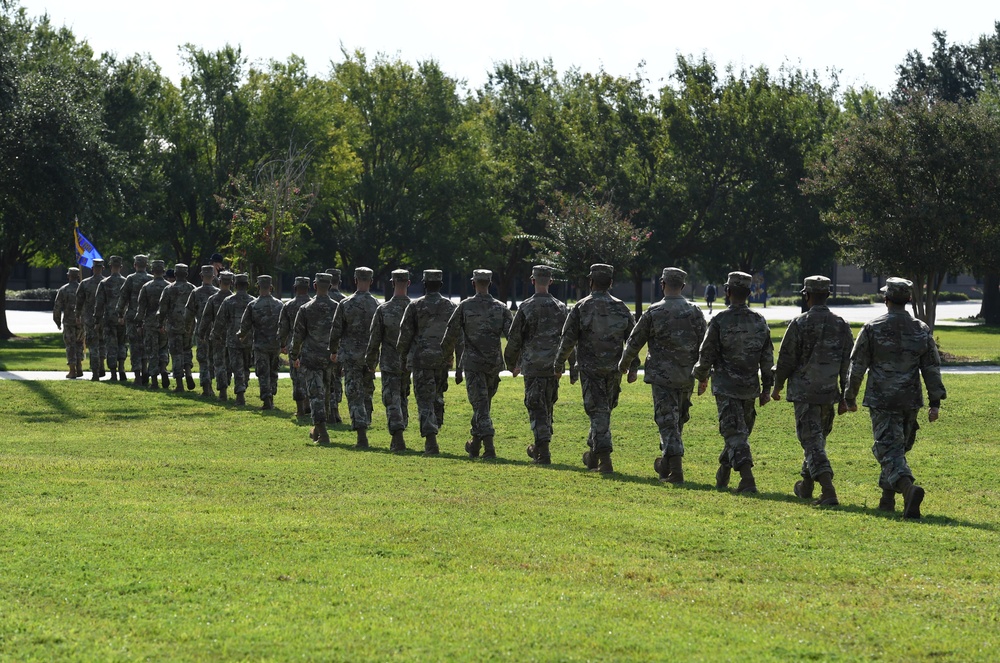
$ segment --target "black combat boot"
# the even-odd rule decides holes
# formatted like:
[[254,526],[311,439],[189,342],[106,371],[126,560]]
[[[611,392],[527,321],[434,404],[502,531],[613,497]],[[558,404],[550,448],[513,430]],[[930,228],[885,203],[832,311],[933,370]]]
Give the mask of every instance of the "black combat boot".
[[752,472],[752,465],[748,462],[741,466],[738,470],[741,476],[741,480],[736,490],[737,493],[750,494],[756,494],[758,491],[755,483],[755,479]]
[[342,418],[339,411],[339,405],[335,404],[332,407],[330,414],[332,423],[338,424],[343,422]]
[[493,459],[497,458],[494,443],[494,436],[491,435],[482,437],[483,451],[482,459]]
[[473,435],[472,438],[465,443],[465,449],[468,454],[470,459],[475,459],[479,457],[482,443],[482,439],[478,436]]
[[801,480],[796,482],[793,488],[793,492],[795,496],[804,499],[812,499],[814,487],[814,480],[810,477],[806,477]]
[[189,391],[193,391],[195,388],[195,381],[191,369],[187,369],[185,372],[186,386]]
[[370,445],[367,436],[367,429],[358,429],[356,432],[357,439],[356,442],[356,448],[361,449],[368,449]]
[[879,502],[878,509],[887,512],[894,512],[895,508],[895,491],[888,489],[882,489],[882,496]]
[[127,378],[125,370],[123,368],[119,370],[119,381],[123,383],[127,382]]
[[424,455],[436,455],[440,453],[440,450],[437,441],[436,434],[429,434],[425,439],[425,446]]
[[240,392],[236,394],[235,401],[236,406],[246,406],[245,397],[245,392]]
[[148,386],[151,389],[158,389],[159,387],[157,375],[155,373],[150,376],[150,380]]
[[596,455],[597,459],[597,466],[590,469],[590,471],[602,474],[611,474],[614,472],[611,457],[611,452],[606,451],[591,455]]
[[922,516],[920,510],[920,506],[924,497],[925,491],[921,486],[915,484],[912,478],[908,477],[903,477],[897,482],[897,486],[904,499],[903,517],[909,519],[920,519]]
[[819,483],[822,489],[819,498],[814,501],[812,505],[819,506],[834,506],[839,505],[839,503],[834,486],[832,482],[832,473],[827,472],[817,477],[816,481]]
[[591,470],[595,470],[598,466],[598,459],[597,455],[592,450],[588,450],[583,453],[582,461],[585,467]]
[[326,426],[325,422],[318,422],[313,429],[314,433],[314,440],[321,446],[330,446],[331,444],[330,438]]
[[182,380],[178,378],[174,381],[176,382],[174,389],[174,393],[183,393],[185,390],[184,385]]
[[673,484],[680,484],[684,482],[682,456],[678,455],[667,457],[666,461],[668,472],[664,478],[661,474],[661,481]]
[[306,415],[305,409],[305,405],[304,400],[296,400],[296,417],[302,417]]
[[530,445],[527,450],[529,457],[534,458],[534,464],[547,465],[551,464],[551,460],[549,448],[549,440],[542,440]]
[[273,398],[269,396],[264,398],[261,408],[263,410],[274,410]]
[[170,384],[169,375],[166,371],[161,371],[161,382],[164,389],[168,388]]
[[224,402],[228,400],[227,387],[219,386],[218,400]]
[[100,379],[100,373],[98,372],[93,372],[92,370],[92,374],[91,381],[99,381]]
[[214,390],[211,383],[206,382],[202,384],[202,396],[205,398],[209,398],[214,396]]
[[403,452],[407,450],[403,435],[403,431],[396,431],[391,434],[391,440],[389,448],[390,452]]

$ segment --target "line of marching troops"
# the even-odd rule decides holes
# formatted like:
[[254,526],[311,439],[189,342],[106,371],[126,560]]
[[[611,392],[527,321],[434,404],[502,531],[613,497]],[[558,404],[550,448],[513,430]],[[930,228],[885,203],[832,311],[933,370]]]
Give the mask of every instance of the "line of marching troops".
[[248,275],[220,271],[221,261],[202,267],[200,287],[189,283],[187,265],[176,264],[173,284],[164,279],[164,262],[138,255],[131,275],[121,276],[122,258],[110,257],[111,275],[103,277],[103,261],[95,261],[93,276],[80,282],[79,269],[69,269],[69,283],[58,292],[53,317],[63,330],[71,378],[82,376],[83,340],[88,346],[93,381],[110,372],[111,381],[127,381],[124,363],[130,347],[135,385],[168,388],[167,358],[171,359],[176,391],[194,390],[192,347],[195,337],[203,396],[226,400],[232,382],[237,404],[244,405],[251,362],[256,370],[263,410],[274,408],[280,354],[288,353],[297,416],[311,416],[310,438],[318,445],[330,445],[329,423],[340,423],[341,376],[357,447],[366,449],[372,417],[375,373],[379,371],[392,451],[405,452],[409,394],[414,391],[425,455],[437,454],[450,368],[455,368],[455,384],[465,383],[473,414],[465,450],[471,458],[496,458],[491,405],[504,367],[524,379],[524,400],[534,440],[526,451],[536,464],[549,464],[554,405],[568,360],[573,384],[579,378],[590,427],[583,464],[594,472],[613,474],[611,412],[617,406],[623,375],[631,383],[638,378],[639,353],[647,347],[644,380],[650,384],[661,449],[653,465],[661,482],[683,484],[683,430],[695,391],[702,396],[711,380],[723,445],[716,477],[716,488],[727,489],[733,469],[740,475],[737,493],[757,493],[750,442],[758,405],[781,399],[785,385],[805,458],[793,494],[816,505],[839,505],[825,444],[836,414],[856,411],[860,383],[868,376],[863,405],[870,409],[875,455],[880,465],[881,511],[895,511],[895,494],[903,495],[903,517],[919,518],[924,489],[916,483],[905,456],[914,444],[924,382],[929,400],[928,420],[936,421],[945,392],[936,345],[927,326],[907,313],[913,283],[890,277],[882,291],[888,312],[865,325],[855,341],[848,323],[827,308],[831,281],[822,275],[806,278],[802,292],[806,312],[789,323],[775,365],[770,330],[763,317],[747,306],[752,276],[732,271],[724,288],[731,305],[707,322],[701,310],[681,295],[687,276],[681,268],[664,268],[660,281],[664,296],[636,320],[624,302],[612,296],[613,266],[595,263],[589,273],[590,294],[570,308],[549,293],[554,269],[540,264],[532,269],[533,294],[514,312],[489,294],[491,271],[473,271],[474,295],[457,304],[441,294],[442,271],[423,270],[424,296],[410,300],[408,270],[392,271],[393,295],[381,304],[371,293],[373,270],[361,266],[354,271],[355,293],[346,297],[339,290],[339,269],[294,279],[295,297],[284,303],[272,296],[271,276],[257,277],[258,297],[250,296]]

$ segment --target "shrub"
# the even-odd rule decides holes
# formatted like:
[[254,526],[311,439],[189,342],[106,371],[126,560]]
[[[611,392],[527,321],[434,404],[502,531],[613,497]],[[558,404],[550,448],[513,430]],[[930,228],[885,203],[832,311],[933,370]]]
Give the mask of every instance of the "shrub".
[[50,302],[54,302],[57,293],[57,289],[45,288],[33,288],[33,289],[18,291],[6,291],[6,297],[10,300],[46,300]]

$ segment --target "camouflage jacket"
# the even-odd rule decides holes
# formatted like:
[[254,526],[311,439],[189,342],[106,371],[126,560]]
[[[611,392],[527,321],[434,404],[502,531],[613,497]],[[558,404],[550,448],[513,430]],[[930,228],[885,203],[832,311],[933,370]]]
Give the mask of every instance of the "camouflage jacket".
[[536,294],[522,302],[512,321],[504,354],[505,363],[509,371],[520,365],[521,374],[527,377],[551,377],[562,332],[568,313],[566,305],[551,294]]
[[673,389],[689,388],[693,385],[692,370],[698,358],[700,344],[704,338],[707,326],[701,309],[681,296],[665,296],[662,300],[652,305],[642,314],[627,340],[620,364],[629,365],[636,361],[643,346],[649,345],[644,370],[644,381]]
[[[429,292],[424,296],[414,300],[407,306],[401,322],[397,350],[400,356],[407,356],[412,362],[411,369],[442,369],[447,367],[449,356],[444,355],[441,345],[448,322],[457,306],[438,292]],[[455,366],[460,367],[464,348],[464,340],[459,338],[455,346]]]
[[762,382],[766,391],[772,385],[773,347],[769,329],[764,318],[744,304],[737,306],[732,306],[712,318],[701,346],[698,361],[693,370],[694,377],[699,381],[706,380],[711,374],[713,395],[742,399],[751,399],[760,396]]
[[347,297],[338,289],[334,288],[329,291],[329,297],[339,304]]
[[385,373],[403,373],[408,367],[408,362],[404,361],[398,352],[396,347],[399,335],[400,325],[405,311],[411,300],[407,295],[393,297],[379,306],[374,315],[372,321],[366,355],[366,361],[370,370],[374,372],[378,366]]
[[338,363],[359,367],[365,365],[371,324],[379,303],[370,292],[356,292],[339,303],[332,325],[329,340],[330,355],[337,354]]
[[203,336],[200,332],[199,325],[205,306],[211,297],[220,291],[218,288],[210,284],[196,287],[191,292],[185,304],[185,313],[186,327],[189,333],[199,332],[196,336],[200,339],[207,337],[207,333]]
[[[577,349],[577,364],[580,371],[594,373],[608,373],[617,372],[623,344],[635,326],[634,316],[625,304],[605,291],[596,291],[582,299],[570,310],[563,328],[558,352],[551,368],[553,372],[561,372],[562,366],[575,348]],[[632,368],[638,368],[638,359],[633,362]]]
[[774,369],[774,388],[780,390],[788,382],[787,401],[820,404],[831,404],[841,400],[848,386],[848,375],[853,337],[849,324],[824,305],[817,305],[791,321],[783,337]]
[[314,298],[302,305],[297,312],[293,326],[292,342],[289,351],[289,356],[292,361],[299,359],[303,367],[312,370],[323,370],[330,367],[329,338],[338,303],[326,294],[317,294]]
[[850,404],[856,403],[856,397],[865,373],[869,373],[863,406],[891,410],[919,409],[923,404],[920,380],[922,374],[931,407],[937,407],[947,394],[941,378],[939,353],[929,327],[921,321],[915,319],[905,310],[889,312],[865,324],[858,336],[852,352],[847,399]]
[[57,325],[68,326],[75,326],[81,323],[76,313],[77,309],[76,303],[77,291],[80,284],[77,282],[70,282],[59,288],[55,298],[53,312],[53,319]]
[[154,278],[145,271],[136,271],[126,277],[121,288],[116,306],[117,313],[119,318],[123,318],[126,323],[142,321],[137,317],[139,294],[142,287]]
[[241,341],[238,335],[243,315],[247,307],[253,300],[252,296],[246,291],[236,291],[224,300],[219,309],[212,327],[212,343],[224,343],[226,348],[248,348],[252,346],[252,340]]
[[307,294],[294,296],[294,298],[284,303],[279,318],[278,333],[278,339],[279,347],[287,349],[291,341],[291,336],[294,325],[296,315],[301,306],[310,301],[311,297]]
[[77,290],[76,303],[76,313],[77,317],[82,319],[84,324],[89,327],[95,324],[98,320],[96,316],[96,299],[97,291],[101,282],[102,277],[92,276],[81,281]]
[[163,292],[169,284],[162,275],[155,276],[141,287],[139,294],[136,321],[141,323],[144,329],[160,328],[157,318],[159,309],[160,298]]
[[501,335],[506,339],[514,316],[506,305],[488,294],[477,293],[459,303],[449,320],[441,343],[443,356],[450,356],[460,339],[464,342],[464,348],[461,366],[464,370],[486,372],[499,372],[505,367],[501,349]]
[[244,340],[252,333],[253,350],[263,352],[277,352],[280,348],[278,336],[278,329],[279,319],[283,308],[282,303],[271,295],[260,295],[248,305],[243,313],[239,328],[239,337]]
[[179,279],[174,283],[168,285],[161,294],[157,319],[160,326],[165,327],[170,334],[188,334],[187,310],[186,305],[196,287],[186,280]]
[[212,331],[222,305],[226,299],[232,295],[232,291],[219,289],[216,293],[212,294],[207,300],[199,318],[198,325],[196,329],[198,339],[212,341]]
[[121,291],[126,279],[119,273],[113,273],[101,281],[96,293],[95,316],[100,320],[117,323],[118,316],[117,307]]

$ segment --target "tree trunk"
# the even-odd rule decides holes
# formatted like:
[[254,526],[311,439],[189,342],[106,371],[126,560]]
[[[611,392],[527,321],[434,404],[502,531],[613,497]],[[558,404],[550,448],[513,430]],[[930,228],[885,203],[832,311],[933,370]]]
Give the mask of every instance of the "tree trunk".
[[637,319],[643,313],[643,286],[644,276],[641,271],[636,270],[632,275],[632,279],[634,288],[635,306],[635,314]]
[[986,325],[993,326],[1000,326],[1000,272],[991,272],[984,275],[983,298],[979,317],[983,318]]
[[6,340],[15,336],[10,330],[7,321],[6,302],[7,302],[6,295],[7,286],[13,265],[6,261],[0,261],[0,340]]

